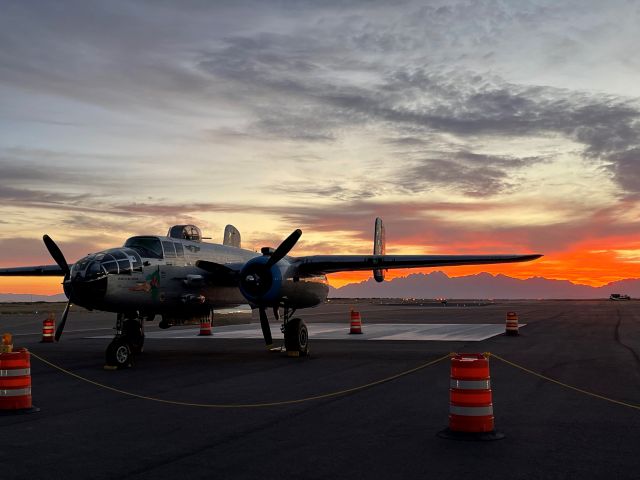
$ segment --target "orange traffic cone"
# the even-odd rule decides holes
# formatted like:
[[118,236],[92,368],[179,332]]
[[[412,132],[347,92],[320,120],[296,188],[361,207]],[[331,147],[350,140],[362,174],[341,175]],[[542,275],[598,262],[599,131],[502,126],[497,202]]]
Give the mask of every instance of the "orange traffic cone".
[[352,309],[350,313],[350,334],[362,334],[362,323],[360,313]]
[[515,336],[519,335],[518,326],[518,315],[514,312],[508,312],[506,315],[506,327],[505,334],[508,336]]
[[199,336],[211,336],[212,334],[212,324],[211,317],[210,315],[206,315],[201,318],[200,323],[200,331],[198,335]]
[[49,313],[48,318],[43,321],[43,329],[42,338],[40,343],[54,343],[55,320],[53,312]]
[[455,355],[451,359],[450,402],[449,427],[437,434],[443,438],[469,440],[496,440],[504,438],[504,434],[495,431],[488,358],[481,354],[469,353]]
[[30,363],[30,353],[24,348],[13,351],[11,343],[11,334],[3,335],[2,349],[0,355],[0,415],[16,414],[23,413],[33,413],[40,410],[32,405],[31,388]]

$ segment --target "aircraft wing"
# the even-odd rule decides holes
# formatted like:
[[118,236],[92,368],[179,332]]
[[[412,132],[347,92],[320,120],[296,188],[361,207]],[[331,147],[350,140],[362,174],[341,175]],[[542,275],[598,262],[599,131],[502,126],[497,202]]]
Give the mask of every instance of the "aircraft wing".
[[353,271],[379,269],[392,269],[430,267],[489,264],[523,262],[537,259],[543,255],[536,254],[528,254],[526,255],[322,255],[298,257],[293,263],[300,273],[315,274],[326,274],[344,271]]
[[5,268],[0,268],[0,276],[64,276],[65,274],[61,268],[57,265],[44,265],[42,266],[19,267]]

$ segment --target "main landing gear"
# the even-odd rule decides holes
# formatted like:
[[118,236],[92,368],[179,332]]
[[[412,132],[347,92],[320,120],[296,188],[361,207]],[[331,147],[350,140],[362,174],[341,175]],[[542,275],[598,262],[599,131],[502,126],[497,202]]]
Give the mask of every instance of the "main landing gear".
[[[291,318],[295,312],[295,309],[290,309],[285,306],[283,322],[281,330],[284,335],[284,342],[287,353],[292,356],[308,356],[310,352],[309,343],[308,330],[304,321],[299,318]],[[279,318],[278,311],[274,308],[274,314],[277,321]]]
[[132,314],[119,313],[117,316],[116,327],[116,335],[107,348],[105,354],[107,366],[119,368],[132,367],[135,355],[142,353],[144,342],[144,332],[143,319],[138,313]]

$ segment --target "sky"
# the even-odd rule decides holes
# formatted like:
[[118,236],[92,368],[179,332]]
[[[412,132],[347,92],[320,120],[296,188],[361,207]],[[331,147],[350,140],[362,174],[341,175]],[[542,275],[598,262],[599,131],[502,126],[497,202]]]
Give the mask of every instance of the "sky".
[[[640,14],[639,1],[298,1],[3,1],[0,30],[0,267],[53,264],[40,238],[47,232],[59,245],[70,263],[100,249],[122,245],[127,236],[165,233],[172,224],[193,223],[219,243],[226,223],[239,228],[246,248],[278,245],[296,227],[304,233],[292,254],[371,253],[374,217],[384,218],[388,253],[442,254],[543,253],[543,259],[525,264],[444,268],[451,277],[487,271],[522,278],[540,276],[599,286],[618,279],[639,277],[640,249],[640,55],[637,45]],[[61,293],[60,279],[2,279],[0,293]],[[333,286],[368,278],[368,273],[330,275]]]

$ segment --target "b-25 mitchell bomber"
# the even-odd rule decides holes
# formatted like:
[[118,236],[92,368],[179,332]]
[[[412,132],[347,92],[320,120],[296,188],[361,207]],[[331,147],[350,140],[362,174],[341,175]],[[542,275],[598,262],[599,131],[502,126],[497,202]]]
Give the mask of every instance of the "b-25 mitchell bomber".
[[267,311],[271,310],[275,319],[280,321],[282,308],[282,329],[286,349],[304,356],[309,353],[308,330],[302,319],[293,317],[297,309],[313,307],[324,302],[328,294],[327,274],[344,271],[372,271],[377,282],[382,282],[387,269],[523,262],[540,258],[539,254],[517,255],[385,255],[385,231],[381,219],[377,218],[375,223],[373,255],[316,255],[296,257],[288,255],[303,233],[297,228],[277,248],[263,247],[260,254],[241,248],[240,232],[230,224],[225,227],[223,244],[204,243],[200,229],[193,225],[177,225],[170,228],[166,237],[151,235],[133,236],[121,246],[89,255],[69,265],[60,249],[48,235],[43,236],[44,243],[57,265],[5,268],[0,269],[0,276],[63,276],[62,285],[68,300],[54,338],[59,341],[72,303],[86,308],[117,313],[116,334],[106,350],[106,364],[121,367],[130,364],[134,355],[142,351],[144,340],[144,323],[160,316],[159,327],[165,328],[200,319],[211,314],[213,309],[249,304],[252,309],[258,309],[263,336],[268,348],[273,344]]

